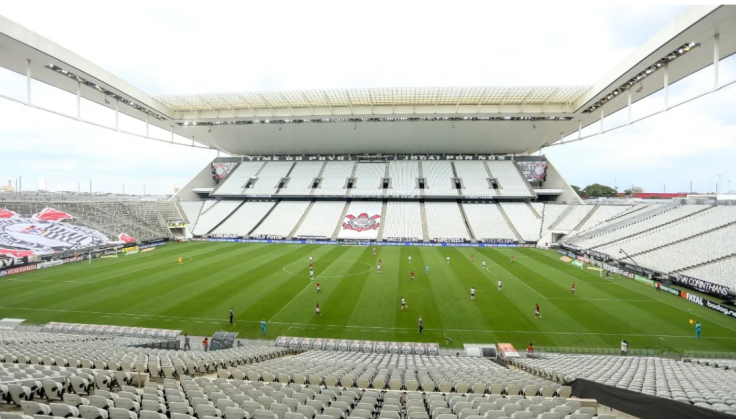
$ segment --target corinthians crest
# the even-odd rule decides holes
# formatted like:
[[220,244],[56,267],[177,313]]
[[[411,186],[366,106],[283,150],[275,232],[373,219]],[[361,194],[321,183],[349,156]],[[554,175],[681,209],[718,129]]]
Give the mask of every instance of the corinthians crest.
[[359,232],[370,230],[374,230],[379,229],[380,223],[376,221],[381,216],[377,214],[369,217],[367,213],[362,213],[357,217],[350,215],[346,215],[347,221],[343,223],[343,229],[347,229],[352,230]]
[[135,241],[134,239],[122,233],[117,241],[112,241],[102,233],[91,228],[73,225],[63,221],[73,219],[71,215],[48,207],[28,219],[12,211],[0,208],[0,246],[8,246],[27,250],[37,255],[77,250],[89,247]]

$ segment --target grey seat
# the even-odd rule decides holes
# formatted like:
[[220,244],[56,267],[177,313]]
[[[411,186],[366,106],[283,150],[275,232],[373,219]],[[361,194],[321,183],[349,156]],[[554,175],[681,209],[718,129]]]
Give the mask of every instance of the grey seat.
[[65,404],[57,403],[50,403],[49,405],[53,416],[64,417],[79,417],[79,411],[76,407]]
[[109,419],[137,419],[137,415],[133,412],[125,409],[119,408],[110,408],[109,411]]
[[92,406],[87,405],[83,405],[79,407],[79,412],[80,416],[84,419],[108,419],[108,413],[106,410],[102,409]]

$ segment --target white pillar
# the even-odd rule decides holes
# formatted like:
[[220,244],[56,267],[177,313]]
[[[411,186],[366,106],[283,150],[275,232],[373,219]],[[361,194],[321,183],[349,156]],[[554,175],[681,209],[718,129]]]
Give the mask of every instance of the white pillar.
[[600,112],[600,134],[602,134],[604,129],[604,107],[602,104]]
[[31,92],[32,79],[31,70],[31,61],[27,59],[27,70],[26,74],[27,78],[27,105],[32,105]]
[[578,134],[578,138],[580,141],[581,137],[582,125],[582,120],[579,120]]
[[627,104],[628,118],[627,125],[630,125],[632,120],[632,89],[631,87],[626,91],[628,92],[627,97]]
[[664,64],[664,81],[663,85],[664,95],[664,110],[668,110],[669,107],[668,102],[668,95],[669,75],[668,64]]
[[146,129],[146,138],[150,137],[149,136],[149,115],[150,114],[146,113],[145,123]]
[[715,91],[719,86],[719,72],[720,52],[720,48],[719,41],[720,37],[717,33],[714,37],[713,63],[714,71],[714,79],[713,90]]
[[115,102],[115,130],[118,131],[119,131],[119,100],[116,99]]
[[81,119],[81,84],[79,81],[77,84],[77,109],[76,118],[79,122]]
[[170,140],[173,144],[174,140],[174,129],[172,125],[170,128]]

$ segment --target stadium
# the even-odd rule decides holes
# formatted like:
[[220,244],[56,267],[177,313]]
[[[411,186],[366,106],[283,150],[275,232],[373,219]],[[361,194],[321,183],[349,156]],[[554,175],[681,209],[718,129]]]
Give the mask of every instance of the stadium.
[[[630,126],[704,96],[669,102],[669,90],[674,84],[707,70],[715,93],[734,84],[718,75],[721,63],[736,53],[736,6],[692,6],[590,86],[467,86],[263,91],[152,96],[51,40],[0,15],[0,66],[22,80],[25,98],[0,94],[1,98],[84,123],[84,103],[93,102],[114,114],[114,125],[100,127],[149,140],[218,152],[205,167],[192,167],[190,181],[169,197],[146,199],[85,194],[25,193],[11,182],[0,195],[0,411],[1,419],[83,418],[88,419],[460,419],[723,418],[736,416],[736,196],[722,193],[657,195],[660,199],[584,199],[545,154],[548,150]],[[65,114],[33,102],[32,87],[39,82],[72,96],[76,112]],[[632,106],[657,94],[664,106],[650,115],[633,117]],[[145,131],[127,133],[123,121],[136,120]],[[626,120],[621,126],[606,125],[613,114]]]

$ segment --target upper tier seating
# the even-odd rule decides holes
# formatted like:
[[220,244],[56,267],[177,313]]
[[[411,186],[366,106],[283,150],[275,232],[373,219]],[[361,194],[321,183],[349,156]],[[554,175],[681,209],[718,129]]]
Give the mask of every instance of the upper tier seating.
[[203,205],[205,203],[202,201],[180,201],[178,203],[182,210],[188,222],[191,227],[195,226]]
[[513,225],[524,241],[530,242],[539,240],[542,220],[534,215],[528,205],[524,203],[508,203],[502,202],[500,205]]
[[425,202],[425,213],[429,238],[430,240],[463,239],[470,240],[464,220],[458,204],[454,202]]
[[499,185],[498,194],[504,196],[533,197],[528,183],[519,170],[514,161],[486,161],[487,166],[490,171],[492,176],[498,181]]
[[419,240],[423,240],[422,220],[420,202],[388,201],[386,208],[385,223],[383,233],[383,239],[388,240],[395,238],[413,238]]
[[516,366],[545,378],[567,382],[581,378],[616,387],[651,395],[693,404],[697,406],[729,413],[736,413],[736,376],[733,372],[669,359],[607,356],[567,355],[547,355],[543,358],[534,358],[518,359],[513,362]]
[[351,196],[384,196],[384,190],[382,187],[386,171],[386,163],[380,162],[359,162],[356,167],[353,188],[350,193]]
[[544,212],[544,208],[545,204],[540,202],[533,202],[529,204],[534,208],[534,209],[540,217],[542,217]]
[[390,161],[389,166],[390,187],[387,191],[387,196],[414,196],[419,195],[419,191],[417,182],[419,177],[419,163],[416,161]]
[[231,201],[218,201],[210,207],[205,209],[204,207],[192,232],[193,235],[198,236],[206,235],[219,224],[242,204],[242,201]]
[[580,227],[579,231],[582,232],[594,228],[605,221],[622,214],[622,213],[630,208],[630,206],[618,205],[600,205],[585,223]]
[[247,237],[250,233],[274,206],[275,202],[269,201],[265,202],[255,201],[247,201],[240,207],[228,218],[211,233],[217,235],[225,234],[230,235],[235,235],[239,237]]
[[252,233],[253,236],[267,235],[281,237],[288,237],[309,206],[310,201],[280,201],[267,217]]
[[578,224],[587,216],[589,212],[593,210],[594,206],[592,205],[577,205],[569,212],[566,215],[555,227],[555,230],[571,231],[575,229]]
[[311,193],[314,180],[318,177],[325,164],[324,162],[297,162],[294,166],[289,174],[289,179],[287,185],[279,190],[278,195],[308,195]]
[[465,196],[496,196],[495,190],[491,187],[489,175],[485,165],[483,161],[454,161],[454,165],[458,179],[460,178],[463,186],[462,193]]
[[734,276],[734,272],[736,272],[736,258],[731,257],[726,259],[716,261],[682,271],[680,273],[699,279],[728,286],[732,293],[736,293],[736,279]]
[[517,239],[500,212],[497,204],[471,204],[463,203],[463,208],[469,224],[475,238],[480,241],[487,239],[506,239],[516,241]]
[[[365,213],[368,217],[372,217],[375,215],[381,216],[382,210],[382,203],[374,201],[352,201],[349,206],[346,216],[352,216],[357,219],[361,214]],[[359,231],[343,227],[339,233],[338,238],[343,239],[377,240],[380,224],[385,221],[381,218],[376,219],[376,221],[379,225],[375,228]]]
[[421,161],[422,174],[426,181],[424,193],[425,196],[458,196],[458,191],[455,187],[453,180],[454,176],[452,166],[450,161]]
[[295,237],[331,238],[338,224],[343,222],[340,218],[346,205],[346,201],[315,201],[309,212],[294,236]]
[[338,196],[343,196],[347,194],[346,188],[348,179],[352,176],[356,163],[351,161],[332,161],[330,162],[326,162],[323,170],[321,183],[319,188],[313,190],[313,195]]
[[542,227],[543,231],[548,231],[553,224],[557,221],[561,214],[567,210],[570,205],[549,204],[545,204],[543,212],[543,225]]
[[248,182],[251,178],[255,177],[264,164],[263,162],[241,162],[234,170],[230,172],[224,180],[222,180],[220,185],[213,190],[213,195],[242,195]]
[[255,181],[250,187],[243,190],[243,194],[248,195],[254,195],[258,196],[273,195],[277,192],[280,181],[288,176],[289,173],[294,164],[293,162],[267,162],[259,172]]

